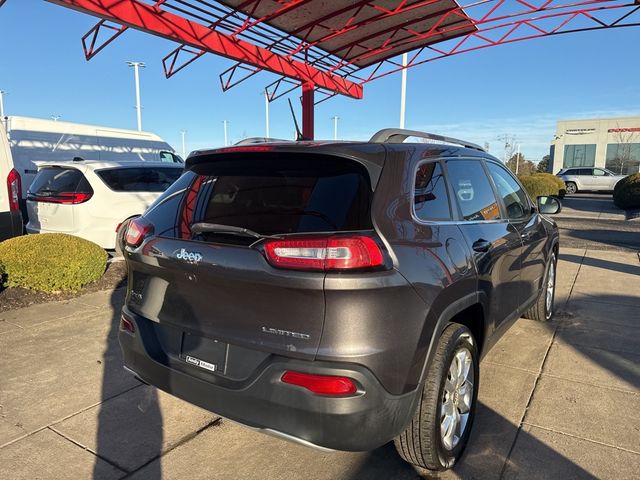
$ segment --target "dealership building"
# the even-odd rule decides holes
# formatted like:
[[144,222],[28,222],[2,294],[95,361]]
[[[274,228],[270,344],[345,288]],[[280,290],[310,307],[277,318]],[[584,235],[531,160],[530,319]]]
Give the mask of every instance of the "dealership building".
[[632,174],[640,171],[640,116],[638,117],[627,117],[573,120],[564,120],[558,121],[555,135],[551,143],[549,170],[555,174],[562,168],[579,167],[604,167],[618,174]]

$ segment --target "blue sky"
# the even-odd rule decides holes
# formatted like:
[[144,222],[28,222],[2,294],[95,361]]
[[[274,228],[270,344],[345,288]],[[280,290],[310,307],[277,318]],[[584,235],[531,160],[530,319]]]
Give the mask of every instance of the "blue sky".
[[[0,89],[10,92],[5,98],[6,114],[45,117],[61,115],[63,120],[135,129],[136,125],[133,72],[126,64],[127,60],[144,61],[147,66],[141,73],[144,130],[155,132],[181,151],[180,130],[186,130],[187,150],[223,145],[223,120],[229,120],[229,140],[264,135],[264,99],[260,91],[277,77],[262,72],[226,93],[221,92],[217,75],[233,63],[229,60],[208,54],[171,78],[165,80],[160,59],[176,46],[169,41],[129,30],[89,62],[84,61],[80,37],[96,23],[94,18],[39,0],[8,0],[0,10]],[[508,134],[517,136],[526,158],[536,161],[546,154],[558,119],[591,117],[640,115],[640,67],[635,46],[640,44],[640,27],[626,28],[557,36],[495,47],[440,60],[409,70],[406,127],[460,137],[482,144],[489,142],[491,152],[500,157],[503,151],[497,136]],[[398,125],[400,73],[366,85],[364,101],[336,97],[316,107],[316,138],[333,138],[332,116],[339,116],[339,138],[367,139],[378,129]],[[293,127],[285,98],[271,104],[271,136],[291,139]]]

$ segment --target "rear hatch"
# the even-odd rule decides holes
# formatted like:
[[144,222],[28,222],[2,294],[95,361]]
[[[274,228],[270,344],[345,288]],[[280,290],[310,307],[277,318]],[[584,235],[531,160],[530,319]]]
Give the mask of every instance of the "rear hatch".
[[[304,257],[317,246],[307,242],[330,237],[372,233],[370,208],[372,196],[370,177],[365,167],[357,161],[324,155],[301,153],[209,155],[181,177],[149,210],[142,221],[153,227],[151,239],[129,252],[130,282],[129,309],[162,325],[169,325],[173,335],[186,335],[181,344],[194,344],[193,336],[249,348],[301,358],[314,358],[322,332],[325,308],[324,285],[325,271],[312,263],[316,260]],[[280,244],[272,243],[271,252],[294,252],[291,268],[279,268],[267,260],[267,243],[281,241],[288,242],[288,250]]]
[[46,166],[41,168],[27,192],[27,212],[29,221],[26,228],[38,231],[70,232],[75,231],[74,206],[88,201],[94,193],[84,174],[81,167]]

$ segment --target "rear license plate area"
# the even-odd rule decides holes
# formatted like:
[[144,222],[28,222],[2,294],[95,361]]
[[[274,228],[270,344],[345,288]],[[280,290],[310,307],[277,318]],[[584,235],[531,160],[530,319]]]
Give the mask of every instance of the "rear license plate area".
[[223,342],[218,341],[187,333],[184,333],[183,336],[180,357],[182,360],[191,365],[208,371],[223,374],[225,373],[228,344]]

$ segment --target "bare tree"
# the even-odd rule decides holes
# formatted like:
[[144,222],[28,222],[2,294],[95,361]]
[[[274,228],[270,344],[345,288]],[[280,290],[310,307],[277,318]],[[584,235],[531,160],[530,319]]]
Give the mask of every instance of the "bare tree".
[[623,128],[618,124],[614,132],[614,137],[617,145],[616,148],[616,155],[612,158],[607,158],[607,167],[619,174],[625,174],[625,168],[629,168],[630,164],[634,159],[632,157],[632,149],[637,137],[638,132],[630,128]]
[[536,172],[536,165],[532,162],[526,159],[522,153],[514,153],[509,159],[506,163],[507,168],[509,168],[512,172],[516,173],[520,176],[525,176],[530,175]]

